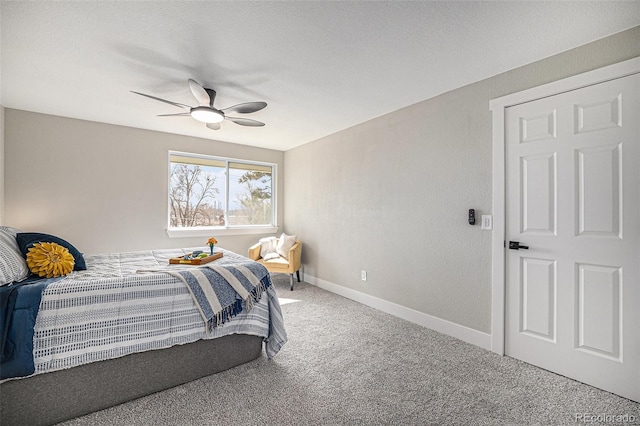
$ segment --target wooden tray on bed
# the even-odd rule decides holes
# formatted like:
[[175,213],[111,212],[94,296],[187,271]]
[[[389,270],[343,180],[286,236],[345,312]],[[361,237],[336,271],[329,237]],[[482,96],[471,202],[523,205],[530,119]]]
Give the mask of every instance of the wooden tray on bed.
[[169,261],[170,264],[179,264],[200,265],[205,264],[217,259],[223,257],[223,252],[217,252],[210,256],[204,257],[205,258],[200,258],[185,260],[184,257],[170,258]]

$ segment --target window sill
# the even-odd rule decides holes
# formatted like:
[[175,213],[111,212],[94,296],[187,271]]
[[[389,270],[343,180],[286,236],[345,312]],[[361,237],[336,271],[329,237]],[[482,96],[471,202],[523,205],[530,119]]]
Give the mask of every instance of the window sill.
[[209,237],[213,235],[218,236],[246,235],[267,234],[275,234],[278,230],[278,226],[256,226],[254,227],[232,228],[200,227],[188,228],[171,228],[166,230],[167,234],[170,238],[204,237]]

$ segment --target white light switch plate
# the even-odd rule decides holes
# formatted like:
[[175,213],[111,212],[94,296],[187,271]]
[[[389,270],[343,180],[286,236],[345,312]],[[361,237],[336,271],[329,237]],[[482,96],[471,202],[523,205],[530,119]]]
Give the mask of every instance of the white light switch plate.
[[493,226],[492,220],[492,216],[490,215],[482,215],[481,218],[481,229],[486,230],[492,230]]

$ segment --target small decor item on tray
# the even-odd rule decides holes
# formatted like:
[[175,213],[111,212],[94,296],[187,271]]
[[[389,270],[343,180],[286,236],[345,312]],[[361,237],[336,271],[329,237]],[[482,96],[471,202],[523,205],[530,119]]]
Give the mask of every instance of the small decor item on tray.
[[224,257],[222,252],[215,253],[214,255],[209,255],[200,251],[195,251],[184,256],[175,258],[170,258],[169,261],[170,264],[177,264],[200,265],[205,264],[217,259]]
[[184,256],[185,260],[208,257],[207,256],[207,254],[202,251],[198,250],[195,251],[187,255]]
[[213,255],[214,245],[218,243],[218,241],[213,237],[212,237],[208,239],[207,244],[209,245],[210,249],[210,253],[211,257]]

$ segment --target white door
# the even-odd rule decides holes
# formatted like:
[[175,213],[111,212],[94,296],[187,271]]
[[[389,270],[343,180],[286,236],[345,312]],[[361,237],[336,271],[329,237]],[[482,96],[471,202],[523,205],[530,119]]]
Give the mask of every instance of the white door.
[[[505,353],[509,356],[640,402],[640,146],[640,73],[629,76],[507,108],[505,118],[506,156],[506,280]],[[529,248],[509,249],[510,240]]]

